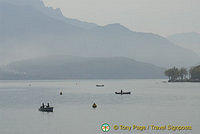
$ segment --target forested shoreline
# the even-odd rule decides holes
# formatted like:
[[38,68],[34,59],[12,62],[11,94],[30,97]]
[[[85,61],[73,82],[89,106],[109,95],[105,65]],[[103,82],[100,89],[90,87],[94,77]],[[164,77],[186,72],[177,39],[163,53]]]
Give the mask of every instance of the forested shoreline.
[[184,68],[179,68],[175,67],[168,69],[165,71],[165,75],[169,78],[168,82],[200,82],[200,65],[192,67],[190,69]]

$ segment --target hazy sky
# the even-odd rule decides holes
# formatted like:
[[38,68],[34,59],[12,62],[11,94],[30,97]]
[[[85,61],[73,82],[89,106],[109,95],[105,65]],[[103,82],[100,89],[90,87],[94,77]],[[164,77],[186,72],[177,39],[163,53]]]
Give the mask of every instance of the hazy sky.
[[85,21],[92,22],[96,23],[100,25],[104,25],[112,23],[120,23],[135,31],[150,32],[157,33],[163,35],[167,35],[175,33],[186,32],[200,32],[200,0],[43,0],[47,6],[52,6],[56,8],[60,7],[63,13],[66,17],[74,18]]

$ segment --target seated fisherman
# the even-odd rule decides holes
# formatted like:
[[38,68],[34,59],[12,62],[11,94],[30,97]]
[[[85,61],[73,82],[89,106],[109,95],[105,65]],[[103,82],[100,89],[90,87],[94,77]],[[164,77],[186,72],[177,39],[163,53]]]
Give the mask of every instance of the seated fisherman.
[[46,107],[50,107],[48,102]]
[[44,108],[45,106],[43,102],[41,107]]

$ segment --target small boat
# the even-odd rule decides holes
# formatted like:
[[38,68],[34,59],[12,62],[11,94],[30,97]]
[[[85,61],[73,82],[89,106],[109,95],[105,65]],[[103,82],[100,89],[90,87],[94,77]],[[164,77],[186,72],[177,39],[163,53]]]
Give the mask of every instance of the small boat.
[[127,94],[131,94],[131,92],[123,92],[121,89],[121,92],[115,92],[115,94],[118,94],[122,95]]
[[48,102],[46,107],[43,102],[42,105],[38,110],[42,112],[53,112],[53,108],[55,107],[50,107]]
[[102,84],[97,84],[96,87],[104,87],[104,85]]
[[42,107],[42,105],[39,109],[39,111],[44,112],[53,112],[53,107]]

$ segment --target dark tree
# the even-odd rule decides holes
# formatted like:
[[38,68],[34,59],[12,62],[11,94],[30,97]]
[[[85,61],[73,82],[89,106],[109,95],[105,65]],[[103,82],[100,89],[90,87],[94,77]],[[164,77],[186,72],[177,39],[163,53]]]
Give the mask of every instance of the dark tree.
[[192,80],[200,80],[200,64],[199,66],[193,67],[191,68],[189,72],[190,72],[190,76]]

